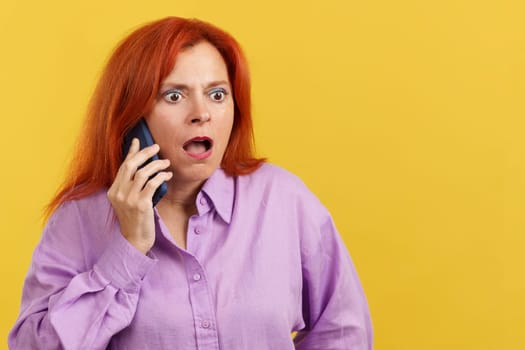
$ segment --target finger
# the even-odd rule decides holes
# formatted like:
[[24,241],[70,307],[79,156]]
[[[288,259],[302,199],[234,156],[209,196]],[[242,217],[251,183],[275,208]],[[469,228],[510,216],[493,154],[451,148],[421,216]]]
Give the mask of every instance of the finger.
[[121,166],[118,169],[112,184],[109,189],[108,194],[110,197],[114,197],[120,193],[122,183],[123,173],[124,173],[122,164],[127,160],[140,149],[140,140],[135,137],[131,141],[130,146]]
[[123,162],[119,168],[116,175],[114,182],[114,183],[117,182],[117,184],[121,183],[125,173],[123,165],[126,162],[135,154],[139,151],[140,147],[140,141],[138,138],[134,137],[131,142],[130,147]]
[[153,144],[153,145],[146,147],[132,155],[129,159],[125,161],[125,163],[129,163],[128,166],[132,169],[134,168],[135,170],[148,160],[148,159],[152,157],[159,152],[160,148],[157,144]]
[[156,173],[169,167],[170,161],[166,159],[161,160],[157,160],[150,163],[136,172],[133,178],[133,184],[131,188],[130,192],[135,193],[139,193],[143,188],[146,183],[150,177]]
[[153,197],[154,193],[160,186],[163,182],[168,181],[172,178],[173,174],[172,172],[159,172],[157,175],[147,182],[144,188],[141,193],[142,196],[151,200]]
[[125,197],[128,193],[132,185],[132,180],[138,167],[148,159],[148,154],[151,158],[158,150],[158,145],[155,144],[140,151],[140,140],[137,138],[133,138],[130,147],[130,149],[125,159],[118,170],[112,187],[114,187],[116,193],[122,193]]
[[132,155],[138,152],[140,148],[140,141],[137,137],[133,138],[129,149],[127,154],[125,158],[125,160],[129,159]]
[[119,170],[121,170],[123,180],[130,181],[132,180],[134,175],[138,168],[150,158],[156,154],[157,154],[159,150],[159,145],[155,144],[141,150],[138,152],[130,156],[130,158],[124,161]]

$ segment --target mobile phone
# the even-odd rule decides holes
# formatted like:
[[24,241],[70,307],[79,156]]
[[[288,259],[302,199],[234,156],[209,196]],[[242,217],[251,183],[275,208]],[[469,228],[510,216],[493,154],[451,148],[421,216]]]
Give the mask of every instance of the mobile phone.
[[[123,144],[122,149],[123,159],[126,157],[130,149],[133,138],[137,138],[140,142],[140,149],[153,145],[154,141],[150,131],[144,118],[141,119],[125,136],[123,140]],[[166,182],[164,181],[157,189],[154,194],[152,200],[153,206],[155,206],[167,192],[168,187]],[[159,159],[158,155],[156,154],[150,158],[143,163],[139,168],[139,169],[145,166],[151,162]],[[148,181],[159,173],[158,172],[149,177]]]

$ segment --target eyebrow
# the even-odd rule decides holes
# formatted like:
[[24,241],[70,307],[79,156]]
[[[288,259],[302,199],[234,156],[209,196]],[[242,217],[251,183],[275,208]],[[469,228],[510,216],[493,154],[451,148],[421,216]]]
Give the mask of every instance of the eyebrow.
[[[189,86],[184,84],[172,83],[168,82],[161,85],[161,89],[165,89],[167,87],[172,87],[176,89],[187,91],[191,89],[190,88]],[[229,82],[225,80],[219,80],[217,81],[213,81],[206,84],[205,89],[209,88],[213,86],[221,85],[225,85],[230,86]]]

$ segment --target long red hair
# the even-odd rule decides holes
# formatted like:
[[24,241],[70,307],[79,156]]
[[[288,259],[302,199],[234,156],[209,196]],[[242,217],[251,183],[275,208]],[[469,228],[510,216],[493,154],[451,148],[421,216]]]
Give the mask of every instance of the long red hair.
[[127,131],[151,110],[162,81],[173,69],[177,55],[180,51],[201,41],[207,41],[216,47],[225,61],[227,67],[235,104],[233,126],[229,142],[224,154],[221,166],[227,174],[232,176],[248,174],[256,170],[265,159],[255,159],[253,149],[253,132],[251,115],[250,78],[246,59],[239,45],[233,37],[224,31],[208,23],[199,20],[174,17],[169,17],[150,23],[134,31],[118,45],[108,61],[89,104],[85,121],[78,140],[74,156],[64,182],[48,205],[45,212],[46,217],[65,201],[82,198],[111,185],[122,162],[122,140]]

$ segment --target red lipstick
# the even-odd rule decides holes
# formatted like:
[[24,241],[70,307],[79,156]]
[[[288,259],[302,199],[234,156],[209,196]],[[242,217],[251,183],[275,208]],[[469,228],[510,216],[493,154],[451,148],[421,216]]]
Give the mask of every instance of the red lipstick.
[[213,140],[209,137],[205,136],[198,136],[186,141],[183,145],[183,148],[186,154],[191,157],[200,160],[208,158],[212,153],[213,144]]

